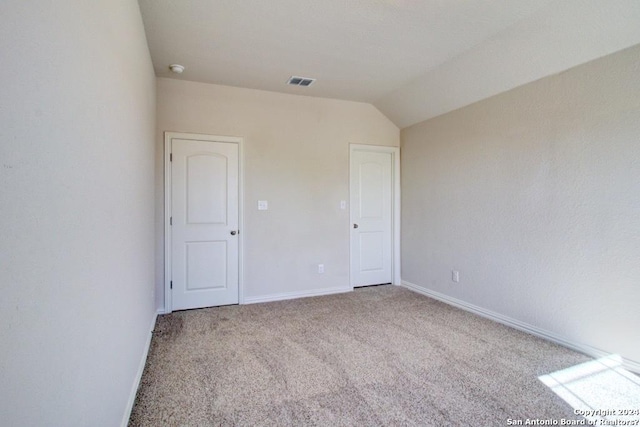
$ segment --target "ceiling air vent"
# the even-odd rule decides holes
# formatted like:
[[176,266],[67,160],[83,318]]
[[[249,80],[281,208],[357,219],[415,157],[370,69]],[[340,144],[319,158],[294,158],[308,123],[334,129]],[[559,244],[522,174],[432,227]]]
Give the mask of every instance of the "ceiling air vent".
[[287,84],[296,86],[300,86],[307,87],[313,84],[316,80],[317,79],[302,77],[296,76],[292,76],[287,82]]

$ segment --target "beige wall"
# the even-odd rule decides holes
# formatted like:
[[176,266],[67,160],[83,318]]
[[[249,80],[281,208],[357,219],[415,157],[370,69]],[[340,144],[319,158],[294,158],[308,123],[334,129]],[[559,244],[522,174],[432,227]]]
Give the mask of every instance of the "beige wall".
[[0,344],[0,424],[7,426],[119,426],[126,413],[155,312],[153,292],[153,226],[155,81],[136,0],[70,0],[65,2],[4,0],[0,4],[0,49],[3,65],[0,69]]
[[[620,354],[631,361],[640,362],[640,342],[637,338],[640,320],[640,69],[640,47],[635,47],[530,84],[402,130],[402,255],[403,280],[499,313],[578,343]],[[451,282],[451,269],[460,270],[460,284]]]
[[[244,267],[244,298],[276,296],[281,294],[320,291],[349,287],[349,210],[339,210],[340,200],[348,200],[348,160],[350,143],[398,146],[400,130],[370,104],[314,98],[160,78],[158,84],[156,176],[156,232],[163,237],[163,131],[175,131],[244,137]],[[163,238],[156,244],[156,286],[158,307],[163,307]],[[257,211],[257,200],[268,200],[269,211]],[[325,274],[317,274],[318,263],[325,264]]]

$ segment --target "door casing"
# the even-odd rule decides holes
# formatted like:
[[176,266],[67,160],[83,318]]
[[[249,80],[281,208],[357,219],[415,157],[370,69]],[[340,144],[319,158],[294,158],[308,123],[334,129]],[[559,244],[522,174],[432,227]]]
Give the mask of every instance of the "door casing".
[[[395,285],[401,285],[400,228],[401,189],[400,184],[400,147],[367,145],[363,144],[350,144],[349,168],[351,173],[351,160],[355,151],[391,153],[392,157],[392,220],[392,242],[391,255],[392,283]],[[352,264],[350,258],[349,263],[349,280],[351,288],[354,288],[351,268]],[[352,252],[353,239],[351,237],[351,230],[349,230],[349,251],[350,257]],[[353,210],[350,205],[350,219],[349,228],[355,222],[352,216]],[[351,178],[348,186],[351,192]],[[349,201],[352,195],[350,193]]]
[[244,224],[243,206],[244,194],[243,188],[244,174],[243,138],[237,137],[175,132],[166,131],[164,135],[164,313],[172,313],[172,301],[171,286],[172,274],[171,227],[170,223],[171,211],[171,140],[176,139],[236,143],[238,147],[239,166],[238,177],[238,222],[240,232],[238,236],[238,296],[239,304],[244,304],[243,270]]

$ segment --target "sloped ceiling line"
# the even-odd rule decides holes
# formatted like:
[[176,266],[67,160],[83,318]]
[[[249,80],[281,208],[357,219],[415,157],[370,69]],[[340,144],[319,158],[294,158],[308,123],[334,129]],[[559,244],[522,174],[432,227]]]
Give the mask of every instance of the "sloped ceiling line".
[[[321,2],[300,0],[239,0],[232,2],[204,0],[139,0],[156,76],[287,93],[371,103],[401,128],[442,114],[541,78],[640,43],[640,0],[491,0],[424,1],[410,0],[326,0]],[[313,76],[318,81],[308,88],[285,85],[291,75]],[[182,75],[171,74],[167,66],[177,62],[188,67]]]

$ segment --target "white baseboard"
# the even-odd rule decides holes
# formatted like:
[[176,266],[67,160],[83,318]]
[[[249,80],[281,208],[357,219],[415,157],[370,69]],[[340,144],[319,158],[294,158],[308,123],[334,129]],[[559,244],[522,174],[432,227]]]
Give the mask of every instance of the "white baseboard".
[[354,289],[350,287],[336,287],[319,289],[304,291],[298,291],[272,294],[254,297],[245,297],[243,303],[244,304],[250,304],[277,301],[300,298],[333,294],[350,292]]
[[141,381],[147,358],[151,342],[153,329],[154,330],[158,313],[159,311],[153,315],[148,335],[143,350],[136,375],[129,397],[121,425],[123,427],[127,427],[129,423],[129,419],[134,405],[139,385]]
[[[402,285],[408,289],[445,303],[511,327],[545,339],[595,358],[600,358],[610,355],[610,353],[585,344],[581,344],[551,332],[526,323],[501,314],[440,293],[432,290],[427,289],[406,281],[402,281]],[[640,363],[623,358],[623,365],[625,369],[636,373],[640,373]]]

